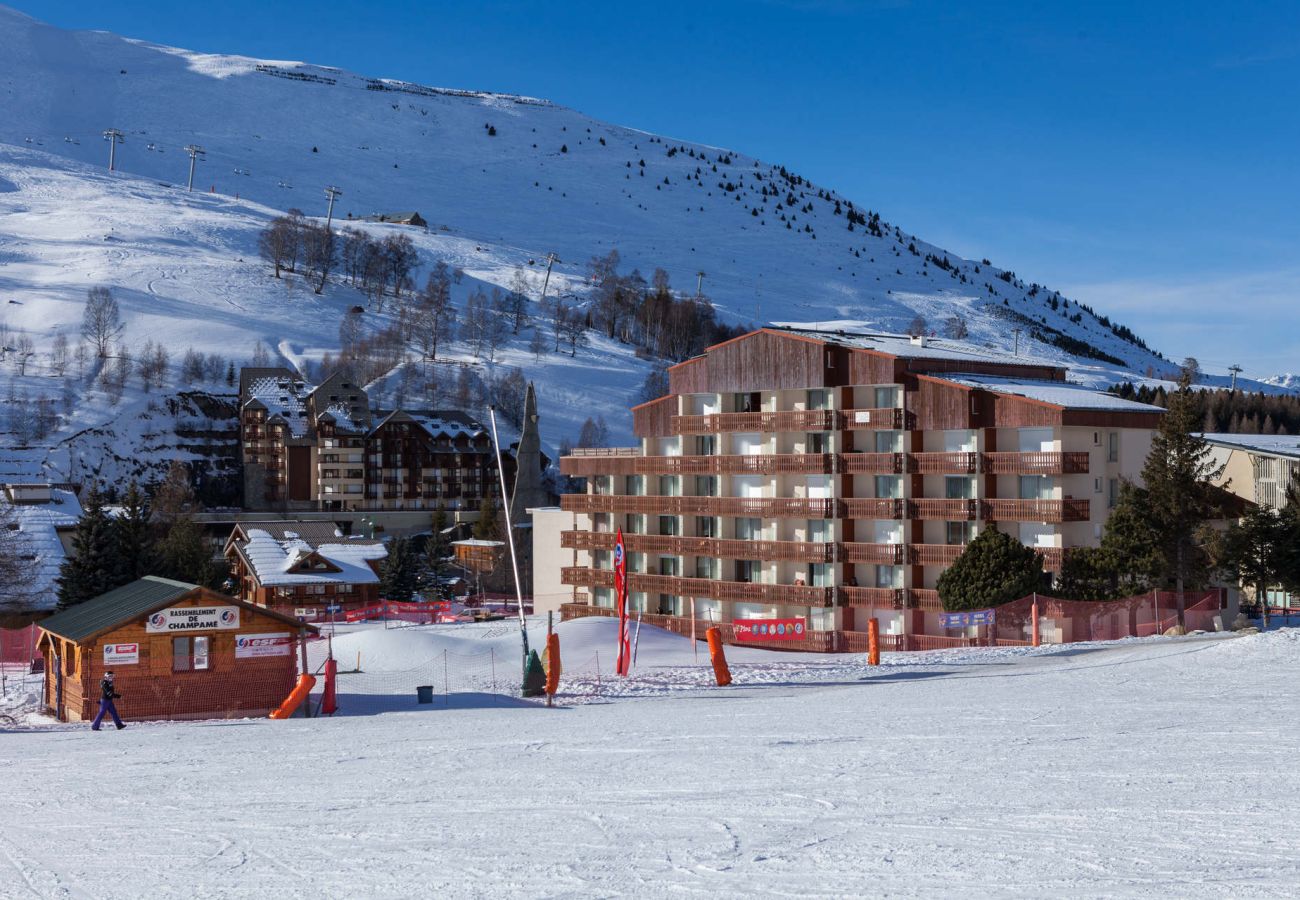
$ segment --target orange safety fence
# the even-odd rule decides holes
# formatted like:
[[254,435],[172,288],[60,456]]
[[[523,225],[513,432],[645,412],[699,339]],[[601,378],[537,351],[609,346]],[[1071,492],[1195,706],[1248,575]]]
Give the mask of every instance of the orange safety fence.
[[[1061,643],[1141,637],[1162,634],[1178,624],[1178,594],[1170,591],[1153,591],[1146,594],[1110,601],[1078,601],[1058,599],[1042,595],[1031,595],[997,607],[993,637],[998,645],[1023,645],[1033,641],[1033,604],[1038,604],[1039,634],[1042,643]],[[1186,630],[1215,631],[1215,618],[1221,614],[1222,591],[1210,590],[1183,593],[1184,622]],[[982,637],[970,639],[974,645],[989,645],[987,630]]]

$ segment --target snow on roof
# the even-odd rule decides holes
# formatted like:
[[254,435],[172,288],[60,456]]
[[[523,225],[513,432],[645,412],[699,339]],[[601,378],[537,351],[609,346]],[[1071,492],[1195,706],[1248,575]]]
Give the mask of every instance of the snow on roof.
[[367,421],[355,418],[350,407],[342,402],[336,402],[328,405],[324,411],[333,417],[337,426],[353,431],[366,431],[370,425]]
[[1259,435],[1216,433],[1206,433],[1202,435],[1209,443],[1225,447],[1293,459],[1300,459],[1300,436],[1290,435]]
[[0,454],[0,483],[45,483],[49,476],[45,466],[47,450],[43,448],[6,448]]
[[505,546],[504,542],[498,541],[479,539],[465,539],[451,542],[452,546],[483,547],[500,547]]
[[979,388],[1001,394],[1022,397],[1069,409],[1098,410],[1125,412],[1165,412],[1161,407],[1124,399],[1112,394],[1069,382],[1027,379],[1016,379],[985,375],[945,374],[943,379],[970,387]]
[[367,561],[384,559],[388,552],[383,545],[375,543],[323,544],[315,548],[315,552],[341,571],[289,572],[290,568],[313,552],[311,545],[300,539],[278,540],[265,530],[253,528],[248,530],[248,541],[239,546],[240,551],[251,567],[262,586],[281,586],[307,584],[375,584],[380,580]]
[[486,434],[486,427],[460,410],[409,410],[403,409],[383,414],[381,425],[390,418],[400,413],[419,425],[433,437],[444,437],[455,438],[460,436],[475,437]]
[[304,394],[306,386],[301,380],[284,377],[265,377],[254,380],[249,387],[248,394],[249,400],[257,400],[266,407],[268,419],[278,415],[286,422],[290,433],[293,437],[303,437],[307,432],[307,414]]
[[30,589],[32,608],[53,608],[56,602],[57,578],[60,566],[67,555],[56,529],[74,527],[83,513],[75,493],[66,490],[54,489],[50,503],[37,503],[5,504],[6,509],[17,524],[23,552],[35,555],[35,577]]
[[1058,364],[1030,357],[1013,356],[984,348],[971,342],[933,337],[914,338],[905,334],[901,334],[821,330],[791,326],[777,326],[777,330],[832,343],[851,348],[871,350],[906,359],[959,360],[1064,368]]

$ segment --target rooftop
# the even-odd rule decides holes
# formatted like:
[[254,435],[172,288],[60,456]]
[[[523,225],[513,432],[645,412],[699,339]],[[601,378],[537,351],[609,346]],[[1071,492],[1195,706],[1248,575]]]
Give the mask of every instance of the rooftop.
[[345,535],[334,522],[311,520],[270,520],[264,521],[237,523],[237,527],[245,533],[254,528],[265,532],[278,541],[299,540],[315,548],[330,543],[365,544],[381,544],[382,540],[358,535]]
[[944,374],[944,380],[1009,396],[1016,396],[1068,409],[1083,410],[1128,412],[1163,413],[1164,408],[1121,398],[1113,394],[1069,382],[1028,379],[1019,379],[977,374]]
[[915,338],[905,334],[878,333],[836,330],[823,330],[792,326],[776,326],[773,330],[837,344],[848,348],[870,350],[905,359],[946,360],[963,360],[993,363],[1041,366],[1059,369],[1063,367],[1056,363],[1031,357],[1011,356],[1004,352],[994,351],[966,341],[926,336]]
[[122,586],[51,616],[39,623],[42,629],[74,641],[81,641],[98,635],[121,623],[153,611],[183,595],[198,589],[196,585],[154,576],[146,576],[141,579]]
[[56,488],[50,490],[51,501],[43,503],[16,503],[5,505],[18,527],[23,553],[35,556],[35,570],[33,582],[27,590],[33,607],[47,609],[55,606],[59,568],[67,555],[57,530],[73,528],[81,516],[82,510],[75,494],[70,491]]
[[1300,460],[1300,436],[1290,435],[1259,435],[1216,433],[1206,433],[1202,435],[1209,443],[1232,449],[1240,449],[1271,456]]
[[304,437],[307,432],[307,416],[305,400],[305,383],[296,378],[280,376],[256,378],[249,383],[246,402],[257,401],[267,408],[267,419],[278,416],[284,420],[292,437]]
[[[324,584],[372,584],[380,579],[368,563],[373,560],[381,560],[387,556],[387,550],[381,543],[369,541],[323,543],[314,547],[302,538],[278,539],[259,524],[247,529],[248,540],[235,546],[253,570],[261,586],[278,586]],[[337,571],[315,570],[291,571],[295,565],[314,553]]]

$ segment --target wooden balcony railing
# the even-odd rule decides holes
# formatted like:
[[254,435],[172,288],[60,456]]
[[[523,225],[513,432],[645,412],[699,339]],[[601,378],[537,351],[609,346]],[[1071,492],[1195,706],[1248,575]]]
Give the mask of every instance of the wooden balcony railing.
[[867,409],[850,409],[841,411],[839,424],[842,430],[898,430],[904,427],[904,410],[897,408],[869,408]]
[[[742,582],[641,573],[633,573],[628,576],[628,589],[653,594],[662,593],[685,597],[707,598],[737,601],[824,607],[833,605],[836,595],[836,588],[799,585]],[[614,585],[613,571],[592,569],[587,567],[562,567],[561,582],[565,585],[610,587]]]
[[954,562],[965,549],[964,545],[920,544],[912,544],[910,548],[911,562],[916,565],[938,565],[947,566]]
[[878,498],[846,498],[841,501],[845,518],[862,519],[903,519],[904,501],[900,499]]
[[978,501],[971,499],[954,499],[916,498],[908,501],[908,518],[923,520],[946,520],[950,521],[973,520],[978,516]]
[[943,607],[937,590],[932,589],[912,588],[907,590],[907,602],[909,607],[925,610],[942,611]]
[[1085,474],[1089,472],[1089,454],[1085,452],[989,452],[982,455],[981,466],[984,472],[991,474],[1034,474],[1049,475],[1072,474]]
[[900,453],[884,453],[869,452],[865,453],[847,453],[840,456],[840,471],[846,474],[901,474],[904,470],[904,456]]
[[978,469],[978,454],[971,452],[919,452],[907,454],[908,472],[920,474],[974,474]]
[[595,448],[573,448],[568,452],[572,457],[615,457],[640,456],[642,451],[640,447],[597,447]]
[[[690,555],[731,559],[753,559],[767,561],[785,561],[827,563],[835,561],[837,545],[833,543],[790,541],[759,541],[700,537],[624,534],[625,550],[629,552],[662,554],[682,556]],[[561,535],[561,547],[566,549],[589,550],[613,550],[617,535],[606,532],[563,531]]]
[[840,589],[846,605],[882,608],[903,608],[906,601],[905,589],[897,588],[885,588],[845,586]]
[[693,515],[758,517],[767,518],[834,518],[837,508],[835,500],[828,498],[769,498],[632,496],[628,495],[562,495],[561,509],[572,512],[587,513],[638,513],[668,515]]
[[1089,500],[1085,499],[1043,500],[990,499],[982,501],[984,518],[989,521],[1031,521],[1051,523],[1086,521],[1090,516]]
[[670,418],[670,432],[677,435],[728,432],[772,432],[827,431],[835,429],[836,413],[830,410],[796,410],[792,411],[767,411],[674,416]]
[[571,476],[650,474],[828,474],[834,471],[835,462],[832,454],[749,454],[741,455],[644,456],[634,457],[562,457],[560,461],[561,473]]
[[853,563],[887,565],[902,564],[906,557],[906,545],[899,544],[861,543],[847,542],[842,545],[841,559],[846,563]]

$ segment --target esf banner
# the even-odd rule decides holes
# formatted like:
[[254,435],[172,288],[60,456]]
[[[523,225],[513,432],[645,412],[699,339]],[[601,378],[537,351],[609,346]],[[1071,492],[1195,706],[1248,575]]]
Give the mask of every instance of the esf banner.
[[945,628],[960,628],[976,626],[992,626],[995,622],[995,609],[986,609],[974,611],[951,613],[944,613],[940,615],[941,626]]
[[798,640],[806,638],[806,626],[804,617],[779,619],[744,619],[732,620],[735,640],[768,641]]
[[216,630],[236,630],[240,624],[240,608],[236,606],[210,606],[208,607],[170,607],[151,614],[147,619],[146,628],[147,633],[171,633]]
[[239,659],[284,656],[291,655],[293,642],[289,632],[260,634],[237,635],[235,639],[235,658]]
[[113,643],[103,645],[103,659],[105,666],[116,666],[134,664],[139,664],[139,643]]

